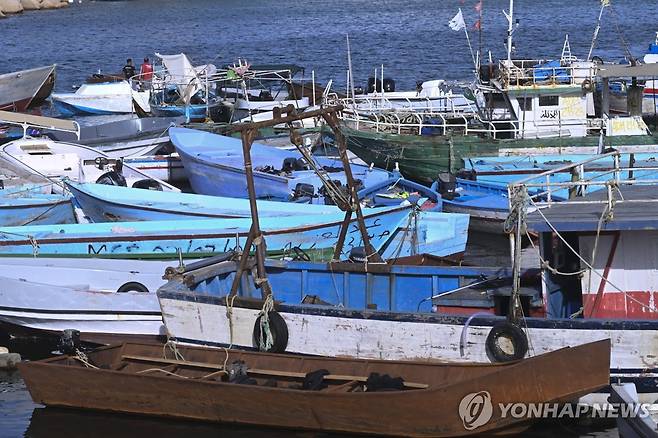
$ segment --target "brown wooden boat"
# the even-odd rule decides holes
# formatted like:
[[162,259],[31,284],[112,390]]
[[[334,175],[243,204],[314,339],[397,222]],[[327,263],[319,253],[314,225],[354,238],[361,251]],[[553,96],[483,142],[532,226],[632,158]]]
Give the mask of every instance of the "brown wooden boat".
[[[162,344],[126,343],[99,349],[84,356],[64,356],[33,362],[22,362],[19,368],[34,401],[49,406],[69,407],[217,422],[249,424],[271,427],[396,436],[443,437],[516,431],[529,423],[527,419],[502,418],[499,403],[569,402],[609,384],[610,340],[604,340],[576,347],[563,349],[508,364],[460,364],[366,360],[298,356],[193,347],[163,348]],[[490,420],[476,423],[460,414],[460,404],[465,398],[485,394],[492,407]],[[468,410],[471,414],[488,410]]]

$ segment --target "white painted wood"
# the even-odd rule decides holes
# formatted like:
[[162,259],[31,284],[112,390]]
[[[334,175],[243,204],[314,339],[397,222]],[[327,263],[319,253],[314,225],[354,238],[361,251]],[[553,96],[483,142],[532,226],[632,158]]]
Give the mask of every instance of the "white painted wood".
[[[463,326],[458,324],[443,324],[332,317],[289,313],[280,313],[287,324],[289,333],[288,352],[331,356],[344,356],[390,360],[411,359],[430,359],[460,362],[489,362],[484,343],[491,327],[473,325],[468,329],[464,354],[460,355],[460,339]],[[219,344],[252,347],[252,333],[258,310],[238,308],[232,309],[233,336],[231,338],[226,306],[160,298],[163,318],[169,334],[178,339],[189,339],[198,343]],[[610,338],[612,343],[611,370],[622,368],[644,369],[658,367],[658,332],[653,330],[556,329],[532,328],[527,331],[530,343],[530,355],[536,355],[568,346],[572,346],[603,339]]]

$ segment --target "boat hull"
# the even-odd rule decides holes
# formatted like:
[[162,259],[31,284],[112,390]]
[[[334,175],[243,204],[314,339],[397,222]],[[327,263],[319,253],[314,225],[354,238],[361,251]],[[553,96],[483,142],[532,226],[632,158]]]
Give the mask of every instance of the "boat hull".
[[[405,283],[404,274],[390,275],[395,281],[380,283],[374,274],[366,278],[366,287],[360,286],[336,268],[324,272],[335,277],[335,283],[330,280],[323,281],[312,271],[302,275],[292,268],[287,275],[268,272],[276,299],[282,302],[277,308],[288,329],[287,352],[314,355],[403,360],[430,359],[455,362],[490,362],[490,355],[486,347],[487,336],[495,324],[505,321],[504,317],[478,315],[471,321],[465,316],[429,313],[429,303],[420,301],[425,297],[439,295],[460,286],[458,275],[467,277],[468,271],[452,271],[455,275],[451,280],[449,267],[433,273],[444,272],[444,276],[432,281],[430,276],[415,284]],[[525,318],[524,324],[533,355],[608,338],[612,340],[610,371],[614,379],[636,383],[643,401],[653,400],[658,394],[658,386],[655,381],[658,371],[658,321],[646,321]],[[230,324],[224,294],[229,292],[232,278],[227,271],[217,274],[213,281],[185,286],[176,278],[157,291],[168,333],[180,343],[221,347],[231,344],[247,348],[254,348],[252,332],[262,306],[234,305],[230,313]],[[305,293],[317,295],[325,302],[335,306],[301,304]],[[248,280],[241,288],[240,295],[248,298],[259,297],[259,293]],[[605,393],[591,396],[588,401],[605,401]],[[470,277],[477,278],[480,268],[471,268]]]
[[[245,242],[251,225],[251,219],[208,219],[182,222],[177,221],[133,222],[24,227],[18,228],[7,227],[0,229],[0,256],[91,257],[176,259],[180,256],[190,258],[206,257],[217,254],[240,249]],[[261,227],[265,236],[270,254],[287,254],[295,248],[306,252],[308,256],[321,259],[332,256],[344,214],[320,216],[300,216],[284,218],[265,218],[261,220]],[[370,241],[375,249],[381,248],[391,235],[410,214],[411,205],[388,209],[375,209],[365,213],[365,224],[371,234]],[[352,248],[363,246],[354,215],[345,241],[344,256],[348,255]]]
[[50,95],[55,81],[55,65],[43,67],[0,75],[0,110],[22,112],[33,106],[40,104]]
[[0,198],[0,226],[7,227],[12,226],[35,225],[66,224],[76,223],[75,213],[70,198],[53,195],[43,195],[42,197],[13,199],[9,198]]
[[[403,135],[373,132],[353,129],[343,126],[342,130],[346,138],[348,149],[364,161],[384,169],[391,170],[397,165],[405,177],[428,185],[432,183],[440,172],[456,172],[464,167],[465,161],[472,156],[497,156],[503,150],[518,150],[520,154],[526,147],[536,154],[544,148],[552,150],[561,147],[598,147],[599,136],[579,137],[563,137],[543,139],[497,140],[479,138],[474,136],[433,136]],[[658,143],[656,136],[605,136],[605,147],[616,147],[626,145],[649,145]]]
[[85,334],[94,333],[98,334],[111,333],[117,335],[158,336],[164,334],[159,306],[154,293],[129,291],[123,292],[92,290],[86,285],[70,285],[66,286],[38,283],[3,277],[3,287],[0,293],[0,321],[6,324],[26,329],[49,333],[54,333],[74,328]]
[[[608,341],[553,353],[502,366],[465,366],[419,362],[358,361],[347,359],[308,358],[239,351],[213,351],[197,348],[179,348],[177,353],[188,361],[163,359],[163,345],[127,344],[97,350],[88,354],[88,360],[99,365],[88,368],[73,357],[60,357],[41,361],[20,363],[19,368],[34,401],[49,406],[72,407],[194,420],[258,425],[277,428],[412,437],[448,437],[500,432],[528,421],[501,414],[500,403],[533,403],[564,402],[601,387],[607,383],[607,351]],[[339,386],[346,376],[368,376],[372,373],[401,377],[407,386],[406,390],[351,392]],[[473,427],[463,421],[458,409],[465,395],[474,394],[484,390],[490,395],[493,407],[492,418],[484,424]],[[227,357],[229,362],[241,361],[255,379],[256,385],[242,385],[203,377],[217,372]],[[313,391],[296,389],[290,385],[297,379],[322,368],[339,379],[328,388]],[[176,378],[146,370],[168,366],[175,365],[177,372],[188,378]],[[527,385],[538,376],[542,376],[543,385]],[[408,385],[417,383],[425,389],[408,389]],[[263,385],[268,376],[276,385]],[[254,416],[254,406],[259,406],[258,414]],[[572,366],[576,360],[580,367]]]

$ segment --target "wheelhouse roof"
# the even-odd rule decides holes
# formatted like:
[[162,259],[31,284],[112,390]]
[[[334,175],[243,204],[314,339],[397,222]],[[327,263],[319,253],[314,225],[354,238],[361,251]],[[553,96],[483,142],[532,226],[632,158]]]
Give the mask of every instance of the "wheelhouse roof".
[[[568,201],[554,204],[548,208],[542,208],[541,213],[545,216],[546,220],[542,217],[540,213],[536,211],[529,214],[527,220],[529,229],[538,232],[550,232],[551,228],[546,221],[547,220],[558,232],[596,232],[607,205],[607,189],[602,189],[582,197],[578,197]],[[658,187],[651,185],[637,185],[616,188],[612,188],[613,200],[612,216],[609,220],[601,222],[601,231],[658,230]]]

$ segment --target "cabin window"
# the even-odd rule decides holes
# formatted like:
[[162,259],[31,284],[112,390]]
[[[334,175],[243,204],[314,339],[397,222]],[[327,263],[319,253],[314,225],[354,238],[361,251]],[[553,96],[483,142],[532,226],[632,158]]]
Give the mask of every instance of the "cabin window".
[[540,96],[539,99],[539,106],[558,106],[559,104],[559,96]]
[[519,107],[520,111],[532,111],[533,106],[532,103],[533,98],[520,98],[518,99]]
[[487,107],[490,108],[505,108],[507,104],[503,95],[499,93],[489,93],[487,96]]

